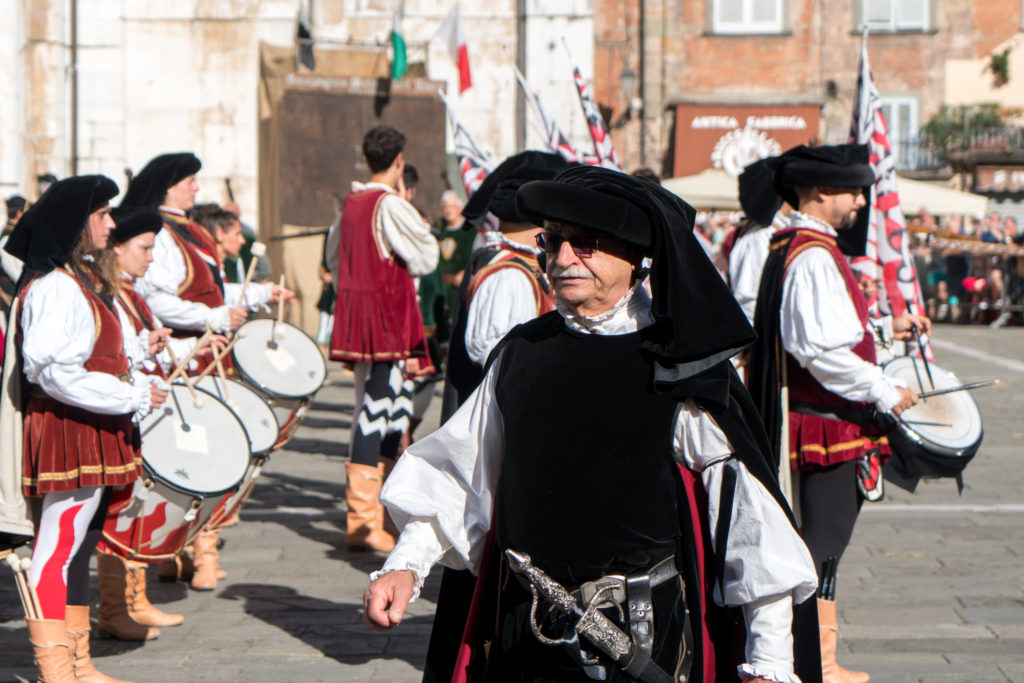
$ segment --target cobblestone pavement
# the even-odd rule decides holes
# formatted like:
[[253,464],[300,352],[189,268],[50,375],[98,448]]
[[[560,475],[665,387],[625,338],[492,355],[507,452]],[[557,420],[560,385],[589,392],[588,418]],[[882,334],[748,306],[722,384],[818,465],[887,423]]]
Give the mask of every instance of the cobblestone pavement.
[[[437,592],[436,573],[399,628],[388,634],[372,633],[361,624],[361,594],[381,558],[367,553],[349,553],[344,545],[344,457],[352,411],[351,381],[334,366],[301,429],[286,449],[274,454],[237,526],[225,530],[221,563],[230,575],[213,592],[197,593],[180,584],[158,583],[152,573],[149,593],[154,604],[186,616],[183,626],[164,629],[159,639],[145,644],[93,639],[93,652],[104,673],[140,682],[235,681],[418,681]],[[1024,418],[1024,330],[942,326],[937,329],[936,356],[965,382],[1000,377],[1003,385],[974,392],[985,416],[985,443],[966,473],[966,489],[959,497],[951,480],[923,483],[914,495],[890,487],[885,501],[865,507],[839,577],[840,662],[871,672],[874,681],[1024,681]],[[0,580],[0,681],[31,680],[32,666],[24,623],[12,579]],[[436,398],[424,426],[436,424],[440,401]]]

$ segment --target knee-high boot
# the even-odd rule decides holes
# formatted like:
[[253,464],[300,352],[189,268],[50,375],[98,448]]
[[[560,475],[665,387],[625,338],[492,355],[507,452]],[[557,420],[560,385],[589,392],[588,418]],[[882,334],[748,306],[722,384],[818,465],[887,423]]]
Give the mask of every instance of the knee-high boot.
[[131,683],[110,677],[97,670],[91,661],[90,652],[90,631],[89,606],[67,605],[66,610],[66,629],[72,656],[74,679],[79,682],[92,683]]
[[395,538],[383,529],[383,508],[378,500],[382,486],[382,468],[348,462],[346,466],[346,501],[348,506],[346,543],[349,549],[369,549],[388,553],[394,548]]
[[193,589],[203,591],[214,590],[220,577],[218,559],[219,561],[219,552],[218,548],[219,536],[216,531],[203,531],[194,539],[194,573],[190,584]]
[[26,619],[37,671],[37,683],[75,683],[70,644],[64,620],[39,619]]
[[97,553],[97,563],[100,598],[100,606],[97,626],[99,635],[123,640],[138,641],[154,639],[159,635],[159,630],[136,622],[131,618],[128,608],[128,601],[134,597],[128,593],[132,590],[128,586],[126,562],[119,557],[104,553]]
[[823,683],[867,683],[871,677],[866,673],[848,670],[840,666],[836,660],[837,635],[838,629],[836,606],[835,601],[817,599]]

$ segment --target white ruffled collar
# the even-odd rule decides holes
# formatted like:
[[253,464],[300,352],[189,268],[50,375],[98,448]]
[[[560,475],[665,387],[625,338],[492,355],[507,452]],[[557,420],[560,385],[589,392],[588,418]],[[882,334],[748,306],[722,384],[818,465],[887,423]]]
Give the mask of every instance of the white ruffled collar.
[[791,212],[790,227],[794,227],[809,228],[836,237],[838,234],[834,227],[822,220],[816,217],[796,211]]
[[589,317],[575,315],[561,302],[556,300],[556,309],[563,317],[568,328],[577,332],[586,334],[613,335],[629,334],[650,326],[655,321],[651,310],[652,302],[644,289],[642,281],[634,285],[609,311]]

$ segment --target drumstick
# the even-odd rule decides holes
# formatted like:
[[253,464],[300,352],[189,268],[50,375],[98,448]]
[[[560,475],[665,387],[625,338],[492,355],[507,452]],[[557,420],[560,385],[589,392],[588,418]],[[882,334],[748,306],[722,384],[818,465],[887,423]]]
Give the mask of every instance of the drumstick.
[[[243,335],[235,334],[235,335],[224,348],[220,355],[220,359],[226,356],[226,355]],[[212,372],[215,367],[215,363],[211,363],[201,372],[195,377],[195,381],[198,382],[203,378]],[[216,359],[218,355],[216,349],[214,349],[213,352]]]
[[21,572],[28,596],[34,612],[37,616],[35,617],[42,620],[43,616],[40,602],[34,586],[32,584],[30,570],[32,562],[30,557],[21,558],[20,564]]
[[[276,328],[283,320],[283,312],[284,300],[283,291],[279,294],[277,317],[273,320],[270,338],[267,343],[268,348],[275,350],[279,347],[276,341]],[[284,273],[281,275],[279,285],[282,290],[284,289],[285,279]]]
[[[182,373],[181,378],[192,396],[194,404],[198,407],[202,406],[202,400],[198,395],[188,377],[187,373]],[[165,344],[165,348],[167,351],[169,356],[176,367],[179,365],[175,354],[169,344]]]
[[923,392],[923,382],[919,373],[916,361],[917,361],[916,357],[911,356],[912,364],[917,381],[919,390]]
[[969,384],[965,384],[953,387],[926,392],[917,395],[920,399],[961,391],[971,390],[1001,383],[999,379],[986,381]]
[[186,374],[186,369],[188,364],[194,357],[202,345],[210,335],[210,332],[206,332],[197,340],[196,344],[182,362],[167,379],[167,382],[170,383],[179,376]]
[[33,619],[37,618],[33,613],[31,608],[32,604],[24,581],[24,577],[20,569],[20,558],[12,552],[5,559],[7,563],[11,568],[13,573],[20,598],[27,618]]
[[920,331],[916,325],[912,325],[911,329],[915,337],[917,345],[918,345],[925,368],[926,372],[931,388],[934,389],[934,384],[930,367],[926,352],[926,348],[922,341]]
[[909,425],[934,426],[941,427],[953,427],[954,425],[947,423],[913,420],[905,420],[900,417],[900,422]]
[[[222,390],[226,404],[232,404],[227,384],[227,379],[222,360],[222,356],[215,353],[213,362],[215,365],[222,384]],[[213,332],[208,321],[206,324],[208,331]]]
[[250,252],[252,257],[247,272],[246,277],[243,283],[239,299],[239,306],[245,308],[245,296],[247,288],[253,277],[259,258],[266,254],[266,244],[256,241],[251,245]]

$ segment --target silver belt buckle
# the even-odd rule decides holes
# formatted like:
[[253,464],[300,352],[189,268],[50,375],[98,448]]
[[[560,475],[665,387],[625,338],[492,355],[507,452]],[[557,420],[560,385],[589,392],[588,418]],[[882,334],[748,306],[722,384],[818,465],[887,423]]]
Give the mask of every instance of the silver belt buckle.
[[626,602],[626,580],[624,575],[608,575],[579,585],[581,605],[589,605],[600,592],[600,603],[611,602],[621,605]]

